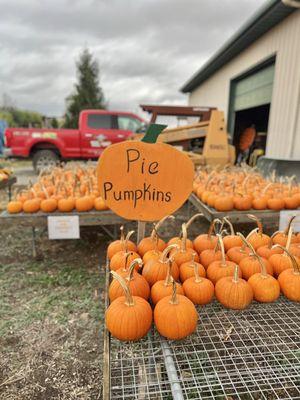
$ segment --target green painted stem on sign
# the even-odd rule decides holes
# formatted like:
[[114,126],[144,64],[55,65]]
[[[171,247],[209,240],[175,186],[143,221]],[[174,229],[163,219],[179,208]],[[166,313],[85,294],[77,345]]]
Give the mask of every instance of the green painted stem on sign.
[[157,139],[159,135],[167,126],[168,125],[158,124],[150,124],[142,140],[141,140],[142,142],[151,143],[156,143]]

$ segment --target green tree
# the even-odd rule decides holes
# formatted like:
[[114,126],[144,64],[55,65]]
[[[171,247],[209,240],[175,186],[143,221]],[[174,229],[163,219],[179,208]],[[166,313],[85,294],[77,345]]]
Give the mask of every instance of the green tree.
[[42,126],[42,115],[36,112],[29,111],[18,109],[14,107],[2,107],[0,110],[0,119],[6,120],[9,126],[14,127],[36,127],[38,128]]
[[104,95],[99,83],[99,65],[88,49],[84,49],[81,54],[77,63],[76,63],[78,83],[75,86],[74,92],[66,98],[67,106],[67,110],[66,110],[64,127],[69,128],[77,128],[79,115],[80,111],[87,109],[102,109],[106,108]]
[[51,124],[51,125],[53,129],[57,129],[59,127],[58,120],[54,117],[53,119],[52,117]]

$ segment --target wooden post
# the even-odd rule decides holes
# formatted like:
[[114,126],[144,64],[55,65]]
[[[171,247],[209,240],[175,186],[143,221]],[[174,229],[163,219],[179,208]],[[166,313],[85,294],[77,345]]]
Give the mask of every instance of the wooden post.
[[137,236],[137,245],[145,236],[145,234],[146,222],[140,221],[138,221]]

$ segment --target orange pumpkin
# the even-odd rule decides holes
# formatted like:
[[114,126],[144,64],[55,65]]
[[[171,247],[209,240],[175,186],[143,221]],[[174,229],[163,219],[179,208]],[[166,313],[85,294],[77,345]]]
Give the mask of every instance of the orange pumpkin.
[[193,255],[192,261],[184,262],[186,263],[181,264],[179,268],[180,272],[180,278],[181,282],[183,282],[189,278],[194,276],[194,269],[197,268],[197,272],[201,277],[205,277],[206,276],[206,272],[204,267],[200,264],[196,262],[195,263],[195,258]]
[[[284,253],[278,254],[274,254],[269,258],[269,262],[270,262],[273,268],[275,276],[279,276],[282,271],[292,268],[292,261],[287,252],[285,250]],[[289,251],[290,246],[293,235],[293,230],[291,225],[289,225],[289,229],[288,234],[286,245],[286,250]],[[275,245],[274,248],[278,248],[282,251],[283,246],[279,245]]]
[[13,214],[19,213],[22,212],[23,208],[23,203],[21,201],[15,200],[14,201],[10,201],[7,205],[7,209],[8,213]]
[[[122,250],[118,252],[111,258],[110,263],[110,269],[115,271],[121,268],[127,270],[133,260],[141,258],[140,257],[138,253],[132,251],[128,252],[124,250]],[[137,264],[135,268],[139,268]]]
[[108,210],[109,208],[105,203],[102,197],[97,197],[96,199],[95,197],[94,204],[94,208],[98,211]]
[[39,211],[40,210],[40,206],[41,200],[37,198],[32,198],[34,199],[29,199],[24,202],[23,205],[23,211],[26,213],[35,213]]
[[255,250],[259,247],[269,244],[271,240],[269,236],[263,233],[263,227],[261,221],[256,216],[249,214],[246,216],[250,219],[254,220],[257,224],[258,228],[250,232],[250,233],[247,238],[248,242],[252,245]]
[[63,198],[58,200],[58,210],[65,213],[66,212],[71,212],[75,207],[75,201],[74,197],[70,197],[66,198]]
[[121,226],[120,229],[121,234],[120,235],[120,239],[110,243],[107,249],[107,256],[109,260],[113,257],[113,255],[122,250],[129,251],[137,252],[137,248],[134,242],[133,242],[129,240],[134,231],[130,231],[125,238],[124,231],[124,226]]
[[242,275],[245,280],[247,280],[253,275],[261,271],[261,264],[263,264],[267,270],[268,274],[273,275],[273,268],[269,261],[267,259],[261,258],[259,259],[253,247],[248,241],[242,234],[238,233],[238,234],[241,238],[243,240],[244,244],[250,248],[251,252],[248,256],[244,258],[240,261],[239,266],[242,271]]
[[156,305],[154,311],[154,320],[156,328],[161,335],[169,339],[174,340],[182,339],[193,333],[196,330],[198,317],[194,304],[185,296],[177,294],[175,281],[173,281],[173,292],[171,296],[167,296],[161,299]]
[[105,316],[105,321],[108,331],[115,337],[120,340],[127,341],[134,341],[139,339],[146,335],[151,326],[153,317],[152,310],[148,302],[143,298],[136,296],[132,296],[130,291],[123,278],[113,271],[111,271],[114,277],[121,285],[124,291],[124,296],[119,297],[112,302],[106,311]]
[[232,196],[228,194],[222,193],[221,195],[217,196],[214,203],[214,207],[217,211],[224,212],[225,212],[233,210],[234,206],[233,196],[232,198]]
[[[167,275],[165,279],[166,280],[161,280],[156,282],[151,288],[151,298],[154,305],[155,305],[164,297],[169,296],[172,294],[173,288],[173,279],[171,275],[172,262],[169,258],[168,262],[168,266]],[[175,283],[176,285],[176,290],[178,294],[184,295],[184,291],[182,287],[179,283]]]
[[[147,300],[150,294],[150,288],[147,282],[143,276],[137,273],[134,274],[135,268],[136,263],[140,269],[142,266],[142,260],[140,259],[133,260],[128,269],[126,277],[124,279],[128,286],[132,295],[141,297]],[[124,296],[124,291],[119,281],[115,279],[113,279],[109,287],[109,298],[111,302],[119,297]]]
[[195,261],[199,261],[199,258],[196,252],[196,251],[191,248],[188,248],[186,244],[187,238],[187,233],[186,224],[182,224],[182,229],[183,235],[181,243],[180,248],[174,249],[171,253],[171,255],[178,266],[182,264],[192,260],[193,258]]
[[[281,246],[282,250],[291,258],[292,268],[287,269],[281,272],[278,278],[278,281],[280,285],[281,290],[285,297],[292,301],[300,302],[300,266],[299,268],[300,263],[287,249]],[[281,245],[276,245],[279,246]]]
[[185,295],[195,304],[202,305],[208,304],[212,301],[214,294],[214,286],[212,282],[199,274],[198,266],[195,262],[193,266],[194,268],[194,276],[190,277],[183,282],[183,287]]
[[[143,269],[142,274],[151,286],[156,282],[165,279],[167,275],[168,271],[168,262],[169,264],[168,256],[170,252],[175,248],[179,247],[175,244],[167,247],[162,253],[158,260],[150,260],[145,264]],[[177,264],[172,260],[171,272],[172,276],[177,281],[179,277],[179,268]]]
[[235,233],[233,226],[228,217],[224,217],[223,220],[229,225],[230,231],[230,235],[226,235],[223,239],[224,247],[226,252],[231,248],[235,247],[242,246],[242,242],[241,238],[237,235]]
[[[211,263],[208,267],[207,272],[207,276],[212,282],[215,285],[219,279],[220,279],[227,276],[233,276],[235,269],[235,263],[231,261],[227,261],[225,257],[225,252],[223,243],[221,235],[217,235],[219,241],[220,249],[221,249],[222,257],[221,261],[215,261]],[[237,270],[241,277],[242,275],[241,270]]]
[[57,208],[57,200],[53,198],[47,198],[43,200],[42,200],[40,204],[40,210],[46,213],[50,213],[54,212]]
[[193,242],[195,250],[199,253],[207,249],[214,249],[216,245],[218,240],[216,236],[212,234],[216,223],[221,223],[221,221],[217,219],[216,219],[211,222],[211,223],[207,234],[201,234],[195,238],[194,242]]
[[[183,238],[183,233],[181,229],[181,235],[178,237],[174,237],[169,240],[168,245],[172,244],[176,244],[179,246],[181,246]],[[189,227],[195,220],[196,219],[203,216],[203,214],[201,213],[197,213],[189,219],[186,223],[186,229],[187,231]],[[190,239],[187,238],[186,241],[186,247],[189,248],[194,248],[193,243]]]
[[253,291],[251,286],[248,282],[243,279],[239,278],[239,268],[236,264],[233,276],[229,276],[221,278],[216,284],[215,289],[215,294],[218,301],[224,306],[228,308],[239,310],[244,309],[249,306],[252,301],[253,297]]
[[248,280],[248,282],[252,288],[254,297],[255,300],[261,302],[266,303],[276,301],[280,294],[280,287],[278,281],[274,277],[267,273],[265,265],[262,261],[260,257],[257,257],[261,267],[261,271],[252,275]]
[[157,233],[162,224],[168,219],[174,219],[174,216],[167,216],[163,218],[154,226],[154,227],[150,236],[151,237],[146,237],[142,239],[138,245],[138,253],[143,257],[145,253],[151,250],[155,250],[162,251],[166,248],[166,244],[163,240],[158,237],[158,233]]
[[251,252],[251,250],[247,247],[245,245],[241,245],[243,246],[234,247],[228,250],[227,255],[229,260],[237,264],[239,264],[243,258],[247,257]]
[[93,209],[94,205],[94,199],[90,196],[87,195],[82,197],[76,198],[75,203],[75,207],[78,212],[87,212]]
[[[279,244],[282,246],[286,246],[288,238],[288,234],[292,225],[293,221],[295,218],[295,216],[293,216],[289,221],[287,228],[283,231],[278,231],[274,233],[273,238],[273,243],[275,244]],[[290,241],[290,243],[297,243],[297,239],[295,235],[292,235]]]
[[269,259],[273,254],[281,254],[282,252],[283,251],[279,248],[273,247],[273,238],[274,234],[269,238],[271,239],[268,245],[263,245],[265,246],[258,247],[256,251],[258,255],[265,258],[265,259]]

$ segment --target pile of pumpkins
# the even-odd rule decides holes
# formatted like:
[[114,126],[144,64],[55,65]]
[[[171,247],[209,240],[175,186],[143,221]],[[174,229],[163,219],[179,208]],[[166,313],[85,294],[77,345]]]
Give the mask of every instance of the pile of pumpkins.
[[113,242],[107,248],[107,256],[113,278],[109,288],[110,303],[105,316],[107,328],[113,336],[120,340],[129,341],[137,340],[146,335],[152,324],[153,318],[157,331],[164,337],[174,340],[182,339],[194,332],[197,326],[198,315],[195,306],[209,304],[215,297],[224,307],[236,310],[246,309],[253,300],[264,303],[277,301],[281,291],[285,297],[292,301],[300,302],[300,233],[294,235],[292,227],[293,217],[285,231],[277,231],[271,237],[264,233],[261,222],[251,214],[249,218],[256,221],[258,227],[250,232],[246,239],[241,233],[236,233],[227,216],[221,221],[217,219],[212,222],[207,233],[198,235],[192,242],[187,236],[187,230],[191,223],[202,214],[197,214],[183,224],[180,236],[171,238],[167,244],[158,235],[158,229],[168,216],[155,225],[151,235],[141,240],[137,245],[130,240],[133,230],[125,236],[121,227],[121,239]]
[[276,176],[266,180],[261,174],[252,169],[237,167],[236,166],[219,171],[215,169],[210,172],[204,169],[198,170],[194,182],[193,190],[199,199],[210,207],[220,211],[228,212],[234,209],[242,211],[253,209],[258,210],[263,210],[268,209],[278,211],[285,209],[297,209],[300,205],[300,187],[295,180],[295,176],[283,178],[276,182]]
[[78,212],[86,212],[94,209],[100,211],[107,210],[108,208],[99,193],[97,184],[96,169],[94,166],[86,165],[88,166],[81,165],[74,167],[59,167],[55,168],[50,172],[41,172],[36,183],[30,184],[28,188],[15,193],[14,199],[7,204],[7,211],[11,214],[15,214],[23,212],[32,214],[41,211],[47,213],[51,213],[57,211],[67,213],[75,210]]

